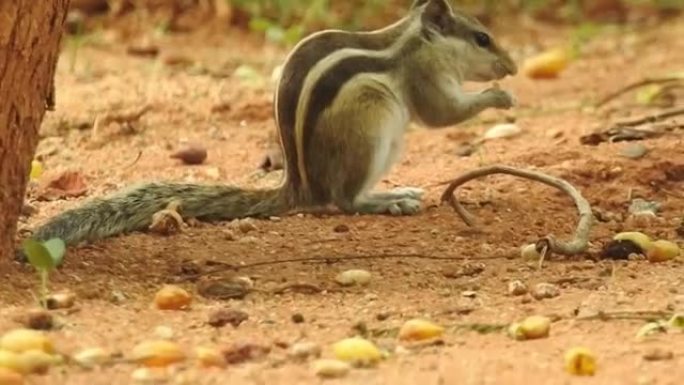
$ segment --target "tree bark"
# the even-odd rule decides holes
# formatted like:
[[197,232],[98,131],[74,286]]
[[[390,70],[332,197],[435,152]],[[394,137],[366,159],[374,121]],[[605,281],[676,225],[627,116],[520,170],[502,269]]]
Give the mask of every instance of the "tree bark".
[[31,164],[39,138],[38,133],[46,110],[54,108],[54,77],[64,22],[69,4],[69,0],[0,0],[0,262],[7,261],[14,252],[14,241],[16,233],[16,227],[23,203]]

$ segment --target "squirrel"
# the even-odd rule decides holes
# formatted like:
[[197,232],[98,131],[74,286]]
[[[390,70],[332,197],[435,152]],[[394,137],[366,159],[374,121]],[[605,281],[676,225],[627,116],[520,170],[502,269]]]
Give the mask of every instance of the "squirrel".
[[36,229],[31,238],[41,241],[59,237],[68,245],[89,242],[148,228],[155,213],[163,209],[172,201],[180,202],[179,214],[184,218],[195,218],[202,221],[220,221],[249,217],[260,218],[281,215],[294,210],[332,205],[349,214],[414,215],[421,210],[422,188],[402,187],[383,192],[371,191],[400,156],[405,129],[413,122],[432,128],[448,127],[468,119],[489,108],[510,109],[515,103],[513,96],[497,86],[477,92],[465,92],[461,86],[464,81],[489,82],[517,74],[516,63],[477,19],[453,9],[447,0],[414,0],[403,18],[380,30],[356,32],[325,30],[311,34],[299,42],[287,56],[274,96],[274,117],[285,164],[284,177],[278,187],[252,190],[233,186],[171,183],[148,183],[101,198],[93,199],[79,207],[63,212]]

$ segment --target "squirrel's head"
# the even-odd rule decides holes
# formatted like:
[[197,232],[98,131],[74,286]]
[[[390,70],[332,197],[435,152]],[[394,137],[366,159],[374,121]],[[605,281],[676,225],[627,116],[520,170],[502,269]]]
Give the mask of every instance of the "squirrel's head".
[[489,31],[475,18],[452,9],[447,0],[415,0],[411,8],[413,12],[418,12],[421,22],[423,36],[428,46],[434,50],[436,59],[458,72],[463,80],[482,82],[501,79],[509,75],[515,75],[518,71],[517,66],[510,56],[497,42]]

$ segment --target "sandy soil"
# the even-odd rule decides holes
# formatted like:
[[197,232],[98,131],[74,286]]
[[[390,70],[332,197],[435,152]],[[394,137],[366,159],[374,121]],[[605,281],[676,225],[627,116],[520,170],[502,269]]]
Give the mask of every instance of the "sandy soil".
[[[381,188],[409,185],[427,188],[426,211],[412,218],[329,215],[296,215],[256,222],[256,229],[244,235],[230,224],[200,224],[172,237],[132,234],[69,250],[64,266],[51,276],[51,289],[71,289],[79,294],[78,311],[64,316],[65,327],[50,333],[64,352],[97,345],[126,353],[141,340],[154,337],[157,326],[171,326],[176,340],[186,347],[246,341],[274,347],[269,357],[219,370],[200,370],[186,364],[175,377],[178,384],[320,384],[307,365],[286,360],[283,345],[307,339],[321,344],[327,357],[330,343],[355,333],[354,326],[363,323],[370,329],[390,329],[413,317],[429,318],[445,326],[473,323],[506,324],[531,314],[553,315],[552,334],[546,339],[518,343],[502,334],[449,329],[444,344],[389,358],[376,369],[355,371],[337,383],[380,384],[676,384],[684,377],[684,334],[661,335],[639,343],[634,337],[644,320],[583,321],[575,315],[618,310],[684,311],[682,259],[656,265],[645,261],[600,261],[597,254],[617,231],[636,230],[682,243],[683,181],[676,171],[684,165],[684,145],[681,132],[641,142],[650,152],[638,160],[620,155],[627,143],[582,146],[578,139],[615,119],[649,112],[633,104],[633,94],[597,112],[581,106],[634,80],[681,70],[684,59],[684,24],[681,19],[640,32],[607,33],[585,47],[585,54],[556,80],[537,81],[518,76],[501,83],[518,96],[517,122],[524,132],[519,136],[487,142],[481,155],[459,157],[457,149],[506,117],[491,111],[465,125],[432,132],[416,127],[407,136],[406,154]],[[88,185],[87,198],[99,196],[135,182],[168,180],[233,183],[248,186],[277,184],[280,173],[257,173],[272,130],[270,72],[287,52],[236,33],[221,37],[197,35],[160,36],[153,42],[162,51],[158,58],[131,56],[112,31],[90,37],[77,52],[68,40],[57,74],[58,108],[45,119],[40,147],[47,176],[69,170],[81,172]],[[438,205],[443,186],[434,185],[481,165],[496,163],[537,169],[571,181],[608,220],[598,222],[592,232],[591,254],[574,258],[553,258],[541,270],[517,257],[517,248],[548,234],[569,238],[577,220],[572,201],[550,188],[504,176],[494,176],[467,184],[460,195],[482,224],[481,232],[469,230],[448,206]],[[187,280],[189,269],[207,273],[226,264],[246,267],[208,275],[212,277],[250,276],[257,289],[242,300],[220,301],[196,296],[191,311],[157,311],[150,305],[155,291],[164,283],[175,282],[195,293],[201,281]],[[30,308],[37,278],[29,268],[15,264],[3,267],[0,283],[0,333],[18,325],[14,318]],[[32,377],[32,384],[131,384],[131,364],[96,370],[52,370],[48,375]],[[592,349],[599,359],[595,377],[575,379],[562,370],[564,350],[579,345]],[[92,122],[98,114],[134,110],[148,104],[154,106],[127,135],[116,123],[92,135]],[[530,44],[549,45],[567,38],[569,31],[541,30],[504,36],[520,58]],[[508,295],[507,285],[519,279],[531,287],[543,281],[559,284],[560,296],[543,300]],[[77,206],[83,198],[34,203],[40,211],[20,224],[27,229],[66,209]],[[207,163],[185,167],[168,155],[188,142],[199,142],[209,150]],[[210,313],[219,308],[241,309],[250,316],[242,325],[216,330],[205,323]],[[631,195],[663,204],[657,219],[636,222],[627,216]],[[350,268],[366,269],[374,275],[368,287],[340,288],[334,281],[335,274]],[[242,63],[250,63],[263,77],[266,85],[253,87],[230,74]],[[671,360],[647,361],[643,355],[658,347],[673,353]],[[277,290],[297,283],[311,285],[321,291]],[[469,276],[456,273],[479,262],[483,268]],[[198,64],[188,67],[167,65],[188,59]],[[304,317],[303,324],[291,321],[296,312]],[[311,260],[277,264],[298,257]],[[377,338],[379,344],[393,343],[391,339]]]

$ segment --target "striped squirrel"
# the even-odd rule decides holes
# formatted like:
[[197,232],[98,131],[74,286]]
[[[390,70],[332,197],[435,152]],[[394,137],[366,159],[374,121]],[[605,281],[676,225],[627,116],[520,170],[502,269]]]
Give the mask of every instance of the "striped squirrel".
[[345,213],[411,215],[420,211],[423,191],[419,188],[403,187],[383,192],[370,191],[389,170],[400,154],[405,130],[411,121],[435,128],[450,126],[468,119],[488,108],[509,109],[514,105],[514,98],[506,91],[493,87],[480,92],[465,92],[460,85],[465,81],[487,82],[517,74],[517,66],[506,51],[495,41],[485,27],[474,18],[453,9],[446,0],[414,0],[404,18],[382,29],[362,32],[327,30],[311,34],[298,43],[286,59],[274,96],[274,116],[285,161],[284,177],[279,187],[252,190],[231,186],[170,183],[149,183],[103,198],[92,200],[79,207],[61,213],[36,230],[32,237],[40,241],[59,237],[69,245],[145,229],[150,225],[154,213],[165,208],[172,201],[180,201],[180,215],[210,222],[248,217],[268,217],[299,209],[333,205]]

